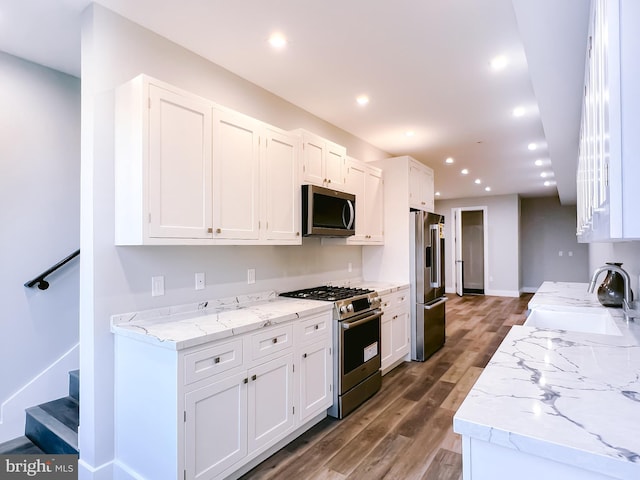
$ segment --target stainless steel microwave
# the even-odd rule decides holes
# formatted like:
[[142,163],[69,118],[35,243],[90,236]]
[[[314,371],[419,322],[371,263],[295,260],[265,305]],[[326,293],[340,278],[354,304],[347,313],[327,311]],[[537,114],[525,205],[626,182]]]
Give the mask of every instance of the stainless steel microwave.
[[302,185],[302,228],[303,236],[318,236],[341,237],[351,236],[355,234],[355,205],[356,199],[355,195],[313,185]]

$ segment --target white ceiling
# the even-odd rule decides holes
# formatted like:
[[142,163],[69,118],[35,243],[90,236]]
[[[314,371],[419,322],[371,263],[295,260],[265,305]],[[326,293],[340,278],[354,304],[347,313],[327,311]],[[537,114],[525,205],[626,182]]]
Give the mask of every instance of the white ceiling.
[[[556,184],[562,204],[575,203],[575,176],[589,0],[100,0],[98,3],[174,41],[275,94],[393,155],[410,155],[435,169],[436,189],[441,192],[441,199],[517,193],[525,196],[556,195],[556,185],[543,187],[543,170],[552,174],[551,180]],[[0,50],[78,76],[80,71],[80,14],[90,0],[0,0]],[[266,38],[277,29],[287,36],[289,43],[283,51],[271,50]],[[500,72],[491,71],[489,61],[500,53],[510,58],[507,68]],[[365,92],[371,99],[365,108],[356,104],[355,97]],[[526,116],[515,118],[511,115],[515,106],[525,106]],[[533,141],[541,147],[532,153],[526,146]],[[534,167],[534,159],[544,159],[546,167]],[[445,157],[454,157],[454,165],[444,165]],[[466,177],[460,174],[462,167],[471,171]],[[413,130],[416,135],[407,138],[405,131]]]

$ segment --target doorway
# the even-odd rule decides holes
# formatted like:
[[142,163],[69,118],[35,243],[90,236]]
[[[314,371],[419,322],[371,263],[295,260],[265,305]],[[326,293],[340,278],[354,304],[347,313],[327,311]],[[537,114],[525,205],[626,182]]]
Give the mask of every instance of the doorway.
[[488,243],[487,236],[487,207],[465,207],[453,209],[452,214],[455,226],[454,231],[454,273],[456,293],[460,296],[467,294],[483,295],[488,284],[487,257]]

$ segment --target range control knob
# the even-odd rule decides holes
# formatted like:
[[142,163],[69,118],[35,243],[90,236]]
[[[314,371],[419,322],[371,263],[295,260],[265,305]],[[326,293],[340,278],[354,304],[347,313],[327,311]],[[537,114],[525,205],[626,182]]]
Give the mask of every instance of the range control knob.
[[352,304],[348,304],[350,305],[347,305],[347,311],[349,312],[353,312],[354,309]]
[[347,306],[344,306],[344,305],[340,307],[339,311],[343,314],[347,313],[348,309],[347,311]]

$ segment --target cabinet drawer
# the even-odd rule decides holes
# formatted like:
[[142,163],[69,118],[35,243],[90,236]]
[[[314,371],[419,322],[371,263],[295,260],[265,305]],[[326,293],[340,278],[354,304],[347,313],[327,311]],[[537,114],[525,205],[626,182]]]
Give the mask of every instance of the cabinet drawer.
[[295,338],[296,344],[305,343],[312,341],[321,340],[325,338],[329,335],[332,318],[332,314],[325,314],[304,319],[295,325]]
[[382,301],[381,306],[383,311],[400,306],[404,306],[409,307],[410,297],[410,292],[408,288],[403,290],[399,291],[388,294],[382,297]]
[[292,334],[292,325],[286,325],[286,326],[274,328],[252,335],[250,341],[251,359],[255,360],[271,354],[276,353],[291,347],[293,343]]
[[243,361],[242,340],[238,339],[233,341],[211,347],[200,351],[185,355],[184,361],[185,375],[185,385],[231,369],[242,365]]

